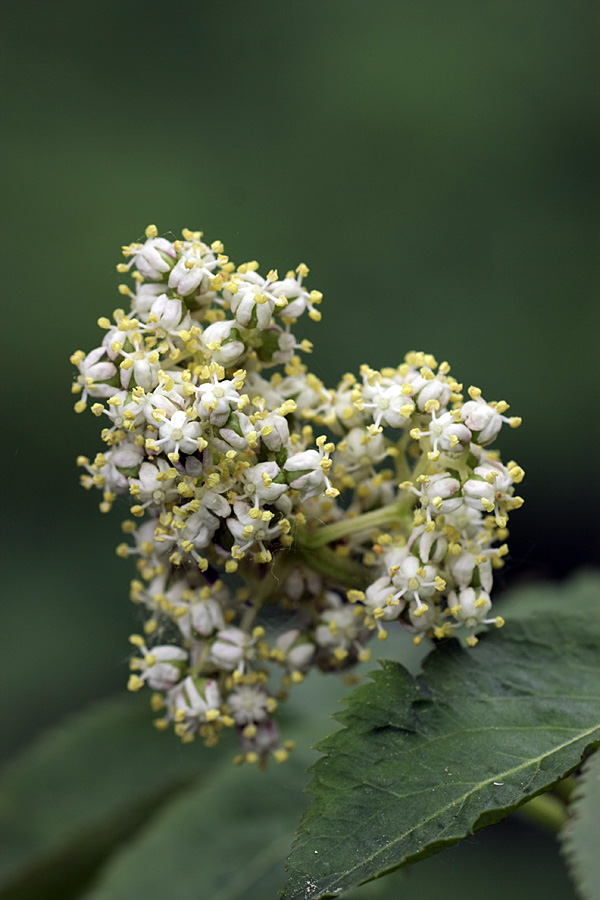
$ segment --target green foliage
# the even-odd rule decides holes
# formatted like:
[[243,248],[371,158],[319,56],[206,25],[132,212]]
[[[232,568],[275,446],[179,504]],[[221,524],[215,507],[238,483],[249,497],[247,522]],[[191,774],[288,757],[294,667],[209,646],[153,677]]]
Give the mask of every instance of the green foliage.
[[[274,895],[283,878],[283,864],[306,799],[301,790],[307,766],[314,756],[308,746],[326,731],[328,714],[345,689],[339,678],[322,676],[301,685],[289,705],[286,736],[297,740],[298,750],[285,765],[263,773],[250,766],[239,769],[232,767],[233,746],[207,750],[198,742],[184,746],[170,733],[157,733],[151,726],[152,715],[145,697],[131,694],[103,702],[44,736],[0,773],[0,900],[63,900],[83,896],[94,878],[93,896],[139,896],[143,883],[146,897],[164,897],[177,881],[178,898],[219,897],[219,890],[227,888],[226,898]],[[120,894],[123,884],[128,886],[128,894]]]
[[218,757],[201,747],[190,753],[169,735],[157,733],[153,728],[147,697],[128,695],[97,704],[90,711],[43,736],[33,747],[4,769],[0,778],[0,898],[37,898],[65,900],[121,841],[125,839],[159,807],[197,776],[210,776]]
[[583,900],[600,900],[600,753],[596,752],[585,765],[578,788],[571,807],[572,819],[561,835],[563,846],[573,879]]
[[[346,727],[319,745],[327,755],[316,762],[311,790],[317,792],[293,854],[289,897],[305,896],[302,865],[318,892],[349,888],[348,900],[389,897],[408,889],[416,900],[430,897],[444,884],[448,900],[481,896],[490,877],[511,889],[501,873],[510,858],[513,889],[535,891],[538,885],[517,869],[544,838],[506,830],[461,845],[422,863],[415,882],[412,869],[356,888],[359,881],[429,854],[496,820],[576,766],[587,746],[600,738],[599,623],[555,625],[538,617],[515,621],[519,609],[528,612],[544,599],[543,587],[533,586],[513,592],[501,609],[511,616],[505,629],[486,636],[474,650],[463,651],[452,641],[430,654],[421,677],[417,675],[426,647],[415,648],[405,631],[389,638],[384,649],[407,664],[409,671],[390,661],[350,697],[348,708],[340,717]],[[284,877],[284,861],[307,797],[302,794],[306,767],[316,755],[308,747],[330,728],[329,715],[347,690],[336,676],[314,676],[296,689],[289,703],[284,737],[295,738],[299,747],[286,764],[261,772],[250,766],[233,768],[227,748],[207,751],[199,742],[184,747],[170,734],[155,733],[145,697],[130,695],[103,702],[47,734],[0,773],[0,900],[128,900],[132,897],[217,900],[273,899]],[[591,574],[566,585],[554,599],[569,597],[571,612],[591,611],[599,583]],[[540,845],[536,852],[547,877],[546,897],[567,897],[559,861],[546,858],[550,847]],[[577,838],[572,864],[578,866],[582,840]],[[589,831],[591,811],[580,825]]]
[[248,766],[236,768],[229,763],[209,784],[199,784],[182,794],[164,810],[121,851],[114,856],[102,874],[96,887],[84,894],[85,900],[130,900],[135,897],[153,900],[175,897],[179,900],[247,900],[251,898],[274,898],[282,882],[284,861],[289,850],[292,831],[304,808],[306,799],[301,790],[305,780],[306,754],[262,773]]
[[289,861],[290,875],[283,893],[284,900],[326,897],[434,853],[489,824],[499,821],[524,801],[547,788],[578,766],[585,751],[600,739],[600,619],[556,621],[539,616],[512,623],[502,632],[487,635],[474,650],[465,650],[452,640],[427,658],[422,676],[413,679],[399,664],[385,660],[371,682],[350,694],[347,710],[337,717],[345,727],[317,746],[326,755],[313,766],[309,791],[315,797],[303,820]]

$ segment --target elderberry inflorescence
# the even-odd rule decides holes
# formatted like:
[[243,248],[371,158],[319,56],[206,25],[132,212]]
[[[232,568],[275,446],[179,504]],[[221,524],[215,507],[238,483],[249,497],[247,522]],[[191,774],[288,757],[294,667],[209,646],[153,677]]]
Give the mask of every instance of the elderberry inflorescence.
[[[204,243],[200,232],[183,231],[183,240],[169,240],[149,225],[145,242],[127,245],[118,272],[132,274],[133,284],[118,287],[131,306],[97,322],[106,332],[101,346],[86,354],[78,350],[70,359],[80,372],[73,385],[78,413],[87,407],[106,424],[101,434],[107,448],[92,460],[80,456],[83,486],[102,489],[101,511],[107,512],[119,496],[133,501],[122,531],[132,540],[117,547],[119,557],[136,556],[139,578],[132,582],[131,597],[144,613],[143,635],[132,635],[130,690],[149,686],[159,729],[171,723],[184,742],[198,735],[213,746],[225,727],[236,727],[243,748],[238,760],[285,759],[291,744],[281,741],[273,716],[279,700],[313,668],[337,672],[369,658],[368,642],[395,620],[419,640],[444,638],[461,629],[472,646],[481,627],[504,622],[490,615],[493,569],[504,565],[508,514],[524,502],[513,491],[525,473],[514,461],[503,466],[496,451],[487,449],[505,423],[516,428],[521,419],[505,417],[506,402],[485,402],[477,387],[469,386],[467,402],[448,365],[423,352],[410,352],[396,369],[362,367],[358,377],[346,373],[336,389],[326,388],[296,354],[311,351],[310,341],[298,341],[291,329],[304,313],[319,322],[322,294],[303,285],[309,270],[303,263],[282,278],[273,269],[263,278],[255,261],[234,266],[220,242]],[[276,606],[279,615],[261,618]]]

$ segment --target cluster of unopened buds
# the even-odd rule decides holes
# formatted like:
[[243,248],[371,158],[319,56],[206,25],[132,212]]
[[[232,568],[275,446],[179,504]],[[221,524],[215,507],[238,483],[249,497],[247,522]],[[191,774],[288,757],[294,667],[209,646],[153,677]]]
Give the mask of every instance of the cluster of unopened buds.
[[463,388],[450,374],[450,366],[423,352],[410,352],[396,369],[362,367],[358,375],[346,374],[335,389],[328,388],[302,363],[297,351],[310,352],[311,343],[298,340],[292,330],[304,314],[319,322],[322,294],[304,287],[308,269],[303,263],[282,277],[274,269],[262,276],[255,261],[236,266],[224,253],[222,242],[204,243],[201,233],[184,230],[182,241],[161,236],[149,225],[145,241],[124,247],[118,271],[133,278],[118,289],[130,306],[97,321],[105,333],[101,345],[87,354],[78,350],[71,358],[79,373],[73,385],[78,413],[87,407],[102,421],[105,449],[93,459],[79,457],[83,486],[102,490],[101,511],[131,503],[123,531],[129,539],[117,548],[119,557],[137,557],[138,578],[132,582],[131,597],[141,613],[143,635],[132,635],[130,690],[149,686],[159,729],[171,724],[186,743],[197,735],[213,746],[226,728],[236,729],[241,743],[240,761],[284,760],[292,747],[281,739],[273,716],[280,700],[313,668],[332,673],[369,659],[372,636],[384,640],[393,621],[413,634],[415,643],[462,633],[473,646],[482,627],[504,623],[490,612],[493,571],[504,563],[509,512],[523,504],[515,489],[525,473],[514,461],[504,465],[490,447],[504,423],[516,428],[521,419],[506,417],[507,402],[485,402],[478,387]]

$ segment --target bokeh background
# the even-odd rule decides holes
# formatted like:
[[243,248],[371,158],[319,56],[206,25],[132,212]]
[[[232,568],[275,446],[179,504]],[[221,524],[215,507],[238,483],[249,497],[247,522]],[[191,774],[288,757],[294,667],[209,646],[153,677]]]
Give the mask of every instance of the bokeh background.
[[315,342],[312,369],[329,384],[361,364],[396,365],[408,349],[423,349],[451,362],[457,380],[480,385],[487,399],[506,399],[525,425],[502,435],[502,453],[524,465],[526,506],[511,519],[511,555],[497,587],[525,580],[560,578],[597,560],[598,231],[597,4],[589,0],[457,0],[453,2],[306,0],[299,2],[92,2],[23,0],[2,5],[4,132],[0,173],[4,201],[3,402],[5,584],[0,645],[2,664],[2,754],[8,755],[62,713],[122,686],[134,616],[126,598],[130,568],[113,554],[120,537],[118,512],[102,517],[95,497],[80,490],[74,457],[100,449],[97,419],[72,414],[70,352],[98,345],[97,319],[118,305],[120,245],[138,239],[151,221],[166,235],[187,226],[222,240],[234,261],[257,258],[265,269],[310,264],[310,285],[325,293],[322,324],[307,323],[301,336]]

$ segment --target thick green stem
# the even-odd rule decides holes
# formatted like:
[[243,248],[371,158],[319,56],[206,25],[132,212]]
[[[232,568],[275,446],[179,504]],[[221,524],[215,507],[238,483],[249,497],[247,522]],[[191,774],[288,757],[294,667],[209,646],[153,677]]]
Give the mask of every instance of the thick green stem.
[[515,811],[518,816],[529,820],[541,826],[545,829],[555,834],[559,832],[566,822],[568,817],[565,805],[559,798],[550,793],[546,793],[533,798]]
[[317,573],[328,577],[349,588],[362,589],[369,583],[370,577],[369,569],[359,563],[341,556],[326,546],[314,549],[306,547],[297,549],[298,561],[302,563]]
[[326,525],[312,532],[308,531],[299,532],[297,536],[297,543],[301,549],[317,549],[349,535],[377,529],[401,520],[409,507],[411,501],[409,497],[388,506],[368,512],[358,516],[349,517],[330,525]]

